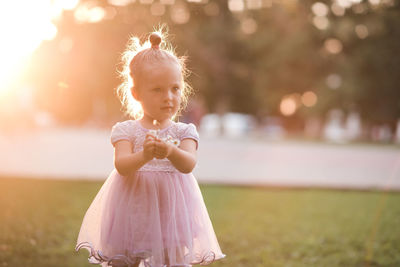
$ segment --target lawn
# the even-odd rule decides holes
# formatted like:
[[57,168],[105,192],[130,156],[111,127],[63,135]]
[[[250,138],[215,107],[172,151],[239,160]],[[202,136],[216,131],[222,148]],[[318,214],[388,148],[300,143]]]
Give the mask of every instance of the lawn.
[[[291,266],[400,266],[400,193],[388,192],[368,192],[304,189],[251,188],[208,185],[201,185],[201,189],[222,250],[228,257],[211,265],[215,267],[226,266],[232,267]],[[87,250],[82,250],[77,254],[74,249],[80,225],[85,212],[103,182],[0,178],[0,266],[20,267],[93,266],[87,262]]]

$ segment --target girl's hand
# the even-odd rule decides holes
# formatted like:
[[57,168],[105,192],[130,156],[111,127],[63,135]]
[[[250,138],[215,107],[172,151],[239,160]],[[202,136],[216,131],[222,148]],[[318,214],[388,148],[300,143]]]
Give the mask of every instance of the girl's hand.
[[152,134],[147,134],[145,140],[143,144],[143,155],[146,161],[150,161],[151,160],[155,157],[156,139]]
[[155,142],[155,147],[154,154],[155,158],[159,159],[163,159],[168,157],[172,152],[175,146],[172,144],[159,139],[156,139]]

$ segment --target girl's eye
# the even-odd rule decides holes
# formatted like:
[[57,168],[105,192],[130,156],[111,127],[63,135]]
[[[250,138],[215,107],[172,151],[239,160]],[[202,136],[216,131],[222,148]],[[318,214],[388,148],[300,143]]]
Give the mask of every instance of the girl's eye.
[[175,87],[172,89],[176,92],[180,90],[180,88],[179,87]]
[[153,91],[158,92],[160,91],[160,88],[154,88]]

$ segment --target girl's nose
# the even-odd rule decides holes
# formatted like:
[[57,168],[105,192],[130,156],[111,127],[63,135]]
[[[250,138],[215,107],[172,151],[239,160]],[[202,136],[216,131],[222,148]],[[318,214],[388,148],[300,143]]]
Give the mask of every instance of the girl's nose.
[[168,90],[166,93],[166,97],[165,95],[166,100],[171,100],[173,97],[173,92],[172,94],[171,90]]

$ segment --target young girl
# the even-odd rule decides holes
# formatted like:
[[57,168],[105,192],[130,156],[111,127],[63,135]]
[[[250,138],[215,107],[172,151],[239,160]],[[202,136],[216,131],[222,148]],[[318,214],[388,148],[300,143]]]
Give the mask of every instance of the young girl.
[[[137,38],[132,38],[124,55],[125,67],[122,73],[125,82],[118,88],[129,114],[135,119],[117,123],[112,128],[111,141],[115,149],[114,162],[115,168],[104,183],[85,215],[77,241],[76,252],[83,247],[90,252],[89,262],[106,266],[144,266],[148,267],[205,265],[225,257],[220,248],[197,182],[191,172],[196,164],[196,154],[199,138],[195,125],[176,122],[172,120],[186,102],[189,88],[185,82],[186,71],[183,58],[176,57],[171,49],[166,47],[161,38],[162,33],[152,33],[148,41],[142,47]],[[135,99],[140,105],[135,105]]]

